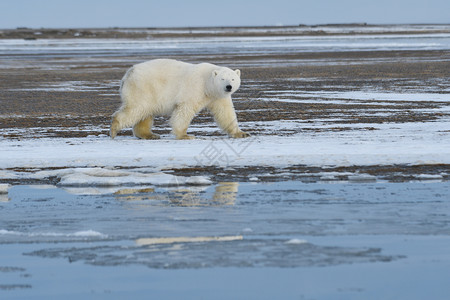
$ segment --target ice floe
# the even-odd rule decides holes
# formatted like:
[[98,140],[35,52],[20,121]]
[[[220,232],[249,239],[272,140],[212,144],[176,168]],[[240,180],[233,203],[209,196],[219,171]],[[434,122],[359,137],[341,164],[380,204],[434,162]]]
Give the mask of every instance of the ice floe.
[[8,192],[11,187],[11,185],[9,184],[0,184],[0,202],[6,202],[10,200],[8,196]]
[[74,169],[66,169],[61,171],[59,185],[64,186],[101,186],[142,185],[172,186],[185,185],[208,185],[212,182],[207,178],[203,176],[190,176],[192,177],[177,176],[160,172],[150,173],[145,173],[117,170],[113,170],[102,168],[76,168]]
[[205,177],[201,176],[194,176],[190,177],[176,176],[160,172],[152,173],[144,173],[115,170],[111,170],[103,168],[77,168],[73,169],[63,170],[58,185],[63,186],[107,186],[130,185],[155,185],[159,186],[194,185],[206,185],[211,184],[211,181]]
[[89,238],[93,237],[98,238],[105,238],[108,236],[106,235],[101,233],[93,230],[86,230],[69,233],[51,232],[25,232],[13,231],[2,229],[0,229],[0,236],[16,236],[39,237],[65,237],[72,238],[70,237],[81,238]]
[[140,238],[136,240],[136,244],[141,246],[146,245],[164,244],[183,243],[196,243],[216,241],[218,242],[231,241],[242,240],[243,236],[240,235],[236,236],[227,236],[193,237],[170,237],[148,238]]
[[299,239],[293,238],[295,239],[291,239],[285,242],[285,244],[298,245],[303,244],[307,244],[308,242],[307,240]]

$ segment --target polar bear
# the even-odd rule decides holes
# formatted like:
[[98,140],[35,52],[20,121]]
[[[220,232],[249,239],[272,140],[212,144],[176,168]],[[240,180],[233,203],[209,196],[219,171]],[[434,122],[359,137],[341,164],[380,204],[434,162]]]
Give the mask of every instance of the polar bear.
[[133,126],[133,132],[136,137],[144,139],[160,139],[159,135],[153,133],[151,129],[154,116],[170,115],[170,124],[177,139],[191,139],[195,137],[186,134],[189,125],[196,114],[206,107],[213,115],[220,128],[227,132],[230,137],[242,138],[250,135],[240,130],[238,124],[231,96],[240,86],[240,70],[233,70],[207,63],[192,64],[170,59],[155,59],[135,65],[128,70],[122,79],[120,91],[122,104],[118,111],[114,113],[110,133],[113,139],[121,129]]

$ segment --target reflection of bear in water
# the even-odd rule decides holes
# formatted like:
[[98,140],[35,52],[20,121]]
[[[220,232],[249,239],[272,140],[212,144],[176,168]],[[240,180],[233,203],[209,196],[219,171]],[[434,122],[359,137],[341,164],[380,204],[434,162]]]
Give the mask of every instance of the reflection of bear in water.
[[155,193],[154,188],[134,189],[122,189],[114,193],[118,199],[130,201],[157,200],[166,202],[167,200],[171,205],[184,206],[214,206],[233,205],[235,204],[239,183],[235,182],[219,182],[215,187],[213,196],[210,199],[202,197],[205,187],[191,187],[181,186],[168,188],[168,194]]
[[169,199],[170,203],[180,206],[213,206],[234,205],[235,203],[239,184],[236,182],[220,182],[216,185],[212,199],[206,199],[202,197],[198,190],[194,187],[185,187],[176,189],[169,195]]
[[237,138],[250,136],[239,129],[231,96],[240,86],[240,70],[233,70],[207,63],[191,64],[169,59],[157,59],[135,65],[127,71],[122,80],[120,92],[122,100],[122,105],[118,111],[114,113],[111,128],[111,135],[113,139],[122,128],[133,126],[134,136],[145,139],[159,139],[158,135],[151,132],[154,116],[171,115],[170,122],[177,139],[193,139],[186,132],[194,116],[204,108],[208,108],[218,124],[230,137]]

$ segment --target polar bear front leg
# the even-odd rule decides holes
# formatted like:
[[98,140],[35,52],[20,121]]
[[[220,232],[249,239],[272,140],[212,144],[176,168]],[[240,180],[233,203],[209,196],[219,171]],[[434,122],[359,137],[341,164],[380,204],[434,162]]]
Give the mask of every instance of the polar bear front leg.
[[192,120],[195,115],[195,111],[187,105],[181,104],[177,104],[177,105],[172,114],[170,121],[173,133],[174,133],[177,139],[194,139],[195,137],[191,135],[187,135],[187,130]]
[[235,138],[243,138],[251,135],[240,130],[238,125],[237,118],[231,98],[224,98],[222,99],[214,100],[207,106],[210,111],[213,115],[216,121],[220,128],[226,132],[230,137]]
[[119,110],[114,113],[113,116],[110,131],[110,135],[112,139],[114,139],[119,131],[124,128],[136,124],[141,117],[140,115],[136,114],[134,110],[129,108],[125,106],[122,106]]
[[154,134],[151,130],[151,128],[153,124],[153,116],[150,116],[136,124],[133,128],[133,132],[136,137],[143,139],[160,139],[160,135]]

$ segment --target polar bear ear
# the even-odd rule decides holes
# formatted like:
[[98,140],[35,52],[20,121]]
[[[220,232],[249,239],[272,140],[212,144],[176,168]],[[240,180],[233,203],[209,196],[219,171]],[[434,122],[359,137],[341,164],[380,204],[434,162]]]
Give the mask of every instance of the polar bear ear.
[[212,73],[212,74],[214,77],[218,75],[220,73],[216,70],[215,69]]
[[241,73],[239,69],[237,69],[236,68],[235,72],[240,78]]

